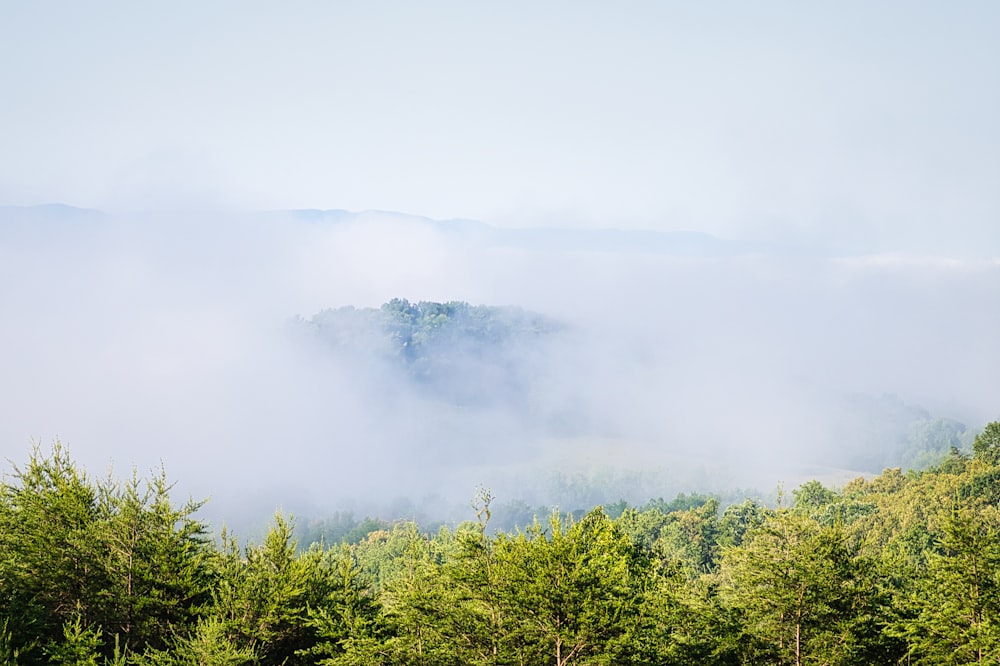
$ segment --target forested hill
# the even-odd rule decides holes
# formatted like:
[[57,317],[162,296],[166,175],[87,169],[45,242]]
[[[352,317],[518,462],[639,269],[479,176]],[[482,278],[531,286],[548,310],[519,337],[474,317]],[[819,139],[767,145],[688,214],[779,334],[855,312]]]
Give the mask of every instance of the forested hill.
[[610,514],[600,506],[575,516],[554,511],[519,531],[495,532],[490,528],[493,497],[482,490],[465,523],[429,534],[410,522],[378,526],[352,544],[295,544],[291,520],[279,514],[263,542],[241,546],[230,536],[213,542],[197,517],[198,505],[173,506],[166,477],[91,480],[58,445],[47,455],[36,449],[27,464],[6,475],[0,487],[0,663],[164,666],[201,665],[373,665],[621,664],[650,665],[953,664],[998,663],[1000,653],[1000,423],[993,422],[975,437],[972,455],[955,451],[935,469],[905,474],[896,469],[834,489],[810,480],[770,507],[750,499],[723,508],[716,499],[619,507]]
[[541,352],[544,339],[561,329],[556,322],[544,316],[515,307],[497,307],[454,301],[444,303],[423,301],[414,303],[402,298],[395,298],[377,308],[358,308],[348,306],[325,310],[306,320],[296,320],[298,325],[311,331],[334,353],[345,357],[385,362],[431,396],[458,404],[487,405],[497,403],[516,403],[524,400],[533,376],[531,359]]
[[[646,346],[625,352],[582,342],[573,327],[542,314],[511,306],[473,305],[463,301],[437,302],[395,298],[376,308],[343,306],[291,321],[293,329],[317,346],[320,354],[337,360],[337,371],[349,375],[356,386],[370,386],[373,402],[387,402],[402,389],[411,397],[463,408],[464,419],[482,426],[475,418],[490,410],[505,409],[506,427],[519,442],[501,442],[507,448],[533,437],[580,438],[599,437],[622,442],[633,425],[608,404],[618,404],[600,388],[607,383],[592,366],[619,381],[628,368],[614,367],[608,357],[629,364],[632,356],[652,356],[663,351]],[[953,447],[969,451],[973,432],[957,420],[945,418],[893,395],[849,394],[816,396],[816,426],[837,443],[826,448],[810,441],[808,457],[812,466],[875,474],[890,466],[917,470],[938,463]],[[452,445],[446,433],[435,431],[431,440],[421,442],[431,456],[437,450],[474,448],[483,436]],[[652,437],[664,450],[681,446],[665,437]],[[818,473],[810,470],[802,479]]]

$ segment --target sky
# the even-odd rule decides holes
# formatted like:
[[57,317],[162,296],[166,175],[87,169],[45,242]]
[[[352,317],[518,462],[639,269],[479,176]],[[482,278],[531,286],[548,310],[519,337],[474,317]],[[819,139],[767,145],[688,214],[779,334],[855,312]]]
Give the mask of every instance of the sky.
[[[840,481],[857,469],[835,470],[841,452],[865,447],[872,435],[850,405],[906,405],[977,428],[1000,417],[1000,187],[1000,3],[629,2],[474,3],[462,2],[0,2],[0,405],[0,457],[18,463],[31,446],[61,438],[91,471],[165,468],[193,494],[228,508],[260,503],[265,518],[281,502],[326,512],[354,500],[446,493],[462,505],[485,483],[506,499],[541,487],[538,474],[659,469],[670,479],[650,488],[623,476],[633,495],[756,487],[765,491],[819,469]],[[527,308],[561,322],[569,336],[533,364],[532,419],[580,421],[574,435],[555,435],[513,411],[456,409],[410,389],[377,360],[345,363],[288,336],[288,321],[341,306],[376,307],[395,297]],[[662,251],[674,236],[585,235],[603,229],[701,232],[738,243],[700,246],[736,250],[690,254]],[[358,213],[324,218],[275,212],[338,208]]]
[[467,218],[502,226],[612,227],[701,231],[729,238],[795,242],[858,251],[983,257],[1000,255],[1000,130],[994,120],[1000,116],[1000,8],[993,2],[684,3],[512,2],[500,4],[452,2],[177,2],[166,5],[124,2],[3,2],[0,12],[0,205],[58,203],[107,210],[332,208],[399,211],[442,219]]

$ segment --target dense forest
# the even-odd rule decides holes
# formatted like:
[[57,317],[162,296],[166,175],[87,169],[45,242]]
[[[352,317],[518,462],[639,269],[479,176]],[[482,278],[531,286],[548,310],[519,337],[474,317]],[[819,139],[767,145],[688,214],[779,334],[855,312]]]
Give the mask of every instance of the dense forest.
[[712,497],[696,496],[568,514],[553,511],[511,531],[491,528],[493,496],[483,488],[474,499],[467,522],[429,532],[410,522],[374,522],[339,543],[296,543],[292,518],[278,513],[262,543],[242,544],[231,534],[214,534],[198,518],[199,503],[174,504],[167,476],[91,479],[58,442],[48,452],[36,447],[26,464],[13,466],[0,487],[0,661],[13,664],[557,664],[995,664],[1000,655],[1000,424],[994,421],[975,437],[971,454],[956,449],[940,464],[922,471],[889,470],[833,489],[811,480],[769,506],[751,499],[725,506]]

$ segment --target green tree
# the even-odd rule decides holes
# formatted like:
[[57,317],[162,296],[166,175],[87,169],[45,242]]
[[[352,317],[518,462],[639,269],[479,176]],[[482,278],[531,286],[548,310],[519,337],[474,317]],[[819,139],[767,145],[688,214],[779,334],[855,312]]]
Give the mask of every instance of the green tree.
[[235,645],[228,635],[228,630],[224,622],[217,618],[199,618],[190,632],[173,636],[165,649],[157,650],[151,649],[129,661],[137,666],[249,666],[260,663],[252,648]]
[[697,508],[671,512],[653,548],[655,555],[662,561],[675,560],[681,564],[692,578],[715,570],[719,553],[718,537],[719,533],[718,517],[719,502],[713,498]]
[[385,638],[379,605],[365,581],[353,548],[345,544],[336,551],[328,551],[324,557],[324,567],[329,574],[332,585],[326,585],[322,598],[317,599],[307,610],[306,624],[315,630],[317,638],[315,645],[298,651],[299,656],[322,657],[318,663],[333,666],[340,664],[357,666],[380,663],[384,650],[383,642]]
[[760,528],[748,534],[740,546],[726,549],[722,560],[720,592],[726,602],[739,616],[745,635],[744,658],[751,663],[787,664],[846,664],[863,663],[870,652],[877,649],[879,631],[871,622],[871,611],[875,603],[872,583],[865,574],[868,568],[858,558],[839,528],[825,527],[801,514],[785,510],[778,513]]
[[[453,551],[455,543],[453,534],[444,529],[433,539],[421,534],[414,523],[403,523],[366,544],[362,544],[358,550],[375,547],[380,555],[378,566],[382,579],[380,600],[382,604],[385,629],[382,651],[386,663],[402,664],[414,662],[431,666],[451,664],[460,666],[462,650],[455,647],[453,638],[462,635],[460,606],[467,601],[445,573],[444,561]],[[386,563],[386,554],[392,561]]]
[[63,642],[53,643],[45,650],[50,664],[57,664],[63,666],[98,666],[98,650],[101,644],[101,629],[97,629],[84,627],[79,616],[71,622],[66,623],[63,628]]
[[719,547],[736,546],[741,544],[745,535],[752,532],[763,525],[773,513],[770,509],[756,501],[747,498],[740,504],[733,504],[725,509],[718,521],[718,534],[717,538]]
[[11,481],[4,480],[0,488],[0,617],[7,618],[8,643],[20,651],[20,658],[26,663],[37,663],[42,659],[41,650],[63,642],[65,626],[76,623],[85,631],[93,626],[97,615],[94,608],[108,584],[100,544],[92,529],[98,514],[96,489],[73,463],[63,446],[56,441],[47,457],[36,446],[23,470],[15,466]]
[[124,484],[110,478],[98,485],[97,513],[91,531],[99,543],[106,584],[95,600],[99,612],[95,620],[101,624],[106,634],[118,636],[125,649],[163,646],[173,627],[186,625],[196,619],[209,599],[209,583],[206,562],[209,551],[205,525],[192,517],[202,503],[189,502],[179,508],[174,507],[170,498],[171,485],[162,471],[144,482],[135,473]]
[[638,621],[642,618],[644,594],[642,582],[648,570],[648,562],[642,558],[629,539],[606,515],[601,508],[596,508],[577,523],[553,513],[545,529],[538,523],[514,537],[498,535],[495,546],[496,559],[504,573],[503,598],[515,621],[508,625],[507,640],[527,663],[551,662],[559,666],[590,661],[635,662],[643,650],[637,645]]
[[976,436],[973,442],[973,448],[974,456],[987,462],[992,465],[997,465],[1000,461],[1000,422],[991,422],[985,426],[984,430]]
[[47,456],[35,447],[25,468],[14,467],[14,474],[0,486],[0,613],[8,619],[6,641],[25,663],[37,663],[44,652],[67,661],[67,650],[79,648],[85,638],[100,657],[113,658],[115,647],[122,652],[162,646],[172,630],[196,617],[208,596],[203,559],[208,548],[202,524],[191,517],[199,505],[191,503],[179,509],[172,507],[169,496],[170,485],[162,472],[146,483],[135,475],[124,485],[110,478],[94,485],[74,463],[58,441]]
[[215,582],[211,615],[220,623],[227,638],[234,646],[256,653],[263,664],[297,663],[296,652],[315,645],[315,631],[305,623],[309,601],[317,597],[314,587],[322,584],[319,562],[322,554],[311,550],[300,557],[297,553],[297,544],[294,539],[292,521],[277,513],[273,524],[261,545],[249,546],[242,553],[236,542],[224,538],[222,550],[215,558]]
[[904,600],[907,612],[894,628],[896,633],[908,641],[911,663],[951,665],[997,663],[1000,659],[1000,516],[995,506],[977,507],[962,506],[956,508],[944,525],[943,533],[939,540],[940,552],[930,554],[925,575],[921,577],[910,598]]
[[807,513],[814,513],[837,500],[837,493],[827,488],[821,483],[815,480],[811,480],[802,484],[800,487],[792,491],[795,509]]
[[448,586],[454,591],[453,605],[438,616],[443,638],[447,640],[461,663],[474,664],[499,664],[524,661],[511,657],[510,650],[517,648],[508,641],[514,619],[505,587],[507,573],[498,558],[494,541],[487,533],[491,514],[492,493],[483,488],[474,503],[478,522],[461,526],[455,535],[453,549],[443,567]]

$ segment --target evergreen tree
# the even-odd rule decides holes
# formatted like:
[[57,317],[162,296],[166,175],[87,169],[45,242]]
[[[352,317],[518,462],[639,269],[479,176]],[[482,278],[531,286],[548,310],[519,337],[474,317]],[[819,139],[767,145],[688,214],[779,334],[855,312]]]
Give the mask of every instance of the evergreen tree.
[[228,641],[239,648],[255,653],[264,665],[308,663],[295,655],[297,651],[309,649],[315,645],[315,631],[305,623],[309,602],[320,596],[314,588],[323,586],[323,573],[318,565],[322,554],[314,550],[298,557],[292,522],[280,514],[276,514],[273,524],[261,545],[248,547],[242,553],[236,542],[225,539],[214,563],[216,581],[210,616],[216,620]]
[[801,666],[805,664],[844,664],[865,663],[865,655],[878,650],[879,630],[870,622],[872,609],[876,605],[874,588],[866,573],[871,569],[853,552],[840,528],[826,527],[803,515],[784,509],[745,538],[740,546],[726,549],[722,562],[720,591],[725,601],[738,615],[745,637],[743,651],[746,662]]
[[635,664],[645,651],[640,644],[638,620],[642,617],[644,594],[643,579],[648,570],[648,561],[639,554],[625,534],[598,507],[576,523],[553,513],[545,529],[538,523],[515,537],[498,536],[495,546],[496,558],[504,573],[502,593],[512,618],[506,639],[528,663],[550,662],[560,666],[594,660],[616,662],[629,661]]
[[42,663],[42,651],[63,642],[65,626],[75,622],[83,630],[91,629],[99,615],[96,611],[108,583],[99,540],[93,529],[98,516],[97,490],[73,463],[65,449],[57,441],[47,457],[36,446],[23,470],[15,466],[11,481],[5,480],[0,488],[0,617],[5,618],[9,644],[19,651],[23,663]]
[[[306,624],[316,631],[316,645],[297,651],[298,656],[308,657],[310,662],[333,666],[341,664],[359,666],[382,663],[385,635],[380,611],[380,606],[365,583],[353,549],[345,544],[335,551],[328,551],[324,556],[324,567],[330,577],[321,597],[315,599],[307,609]],[[313,660],[320,656],[319,662]]]
[[896,633],[908,640],[911,663],[950,665],[994,663],[1000,660],[1000,515],[995,507],[959,506],[946,521],[940,541],[941,552],[930,554],[926,573],[914,588],[913,596],[903,601],[911,612],[895,626]]
[[250,666],[261,663],[253,650],[245,646],[237,646],[229,637],[226,624],[217,618],[199,618],[191,632],[173,636],[164,650],[149,650],[129,661],[136,666]]
[[134,473],[128,482],[120,483],[110,478],[98,486],[98,511],[92,530],[99,543],[106,575],[106,586],[97,599],[100,613],[96,619],[108,635],[118,636],[124,649],[162,648],[174,627],[187,625],[197,619],[209,599],[209,581],[205,564],[209,551],[205,525],[192,516],[202,504],[190,502],[179,508],[174,507],[169,496],[171,486],[162,470],[146,482]]

